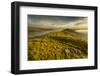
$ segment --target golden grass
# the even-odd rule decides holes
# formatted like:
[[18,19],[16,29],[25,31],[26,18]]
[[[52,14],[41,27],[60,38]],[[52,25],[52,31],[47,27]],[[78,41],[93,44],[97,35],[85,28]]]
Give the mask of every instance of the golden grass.
[[82,36],[75,32],[71,30],[66,30],[59,32],[51,33],[38,37],[29,38],[28,41],[28,60],[50,60],[65,59],[74,59],[87,58],[88,53],[87,52],[87,40],[82,40]]

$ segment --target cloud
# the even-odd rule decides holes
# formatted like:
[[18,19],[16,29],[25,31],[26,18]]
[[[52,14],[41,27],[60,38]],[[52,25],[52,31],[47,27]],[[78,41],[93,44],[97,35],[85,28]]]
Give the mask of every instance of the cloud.
[[31,26],[35,27],[48,28],[70,28],[83,27],[87,27],[87,17],[78,17],[64,16],[50,16],[36,15],[28,15],[28,25]]

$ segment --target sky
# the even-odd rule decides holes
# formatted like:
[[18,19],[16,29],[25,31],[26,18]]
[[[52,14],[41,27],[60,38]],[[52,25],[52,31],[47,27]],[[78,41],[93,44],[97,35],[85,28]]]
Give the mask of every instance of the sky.
[[38,15],[28,15],[28,26],[31,27],[29,26],[34,27],[47,28],[83,28],[87,29],[88,25],[88,18],[86,17],[77,17],[71,16],[73,17],[69,16],[52,16]]

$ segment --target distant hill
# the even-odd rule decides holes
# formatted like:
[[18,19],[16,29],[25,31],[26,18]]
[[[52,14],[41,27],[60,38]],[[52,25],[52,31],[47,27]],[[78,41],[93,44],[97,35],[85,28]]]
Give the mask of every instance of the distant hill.
[[28,27],[28,32],[41,32],[51,30],[53,30],[49,28],[45,28],[35,27],[30,27],[32,26]]
[[28,41],[28,60],[54,60],[58,59],[56,60],[63,59],[80,59],[87,58],[88,54],[87,40],[83,39],[83,36],[79,33],[75,32],[74,30],[68,29],[64,29],[64,30],[59,32],[49,33],[48,34],[37,37],[29,38]]

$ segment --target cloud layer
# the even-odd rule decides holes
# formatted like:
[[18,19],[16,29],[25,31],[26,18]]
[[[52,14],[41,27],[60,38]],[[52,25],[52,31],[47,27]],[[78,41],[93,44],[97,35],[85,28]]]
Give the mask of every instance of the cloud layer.
[[47,28],[87,28],[88,24],[88,22],[86,21],[88,21],[87,17],[78,17],[64,16],[51,16],[37,15],[28,15],[28,26],[36,27]]

